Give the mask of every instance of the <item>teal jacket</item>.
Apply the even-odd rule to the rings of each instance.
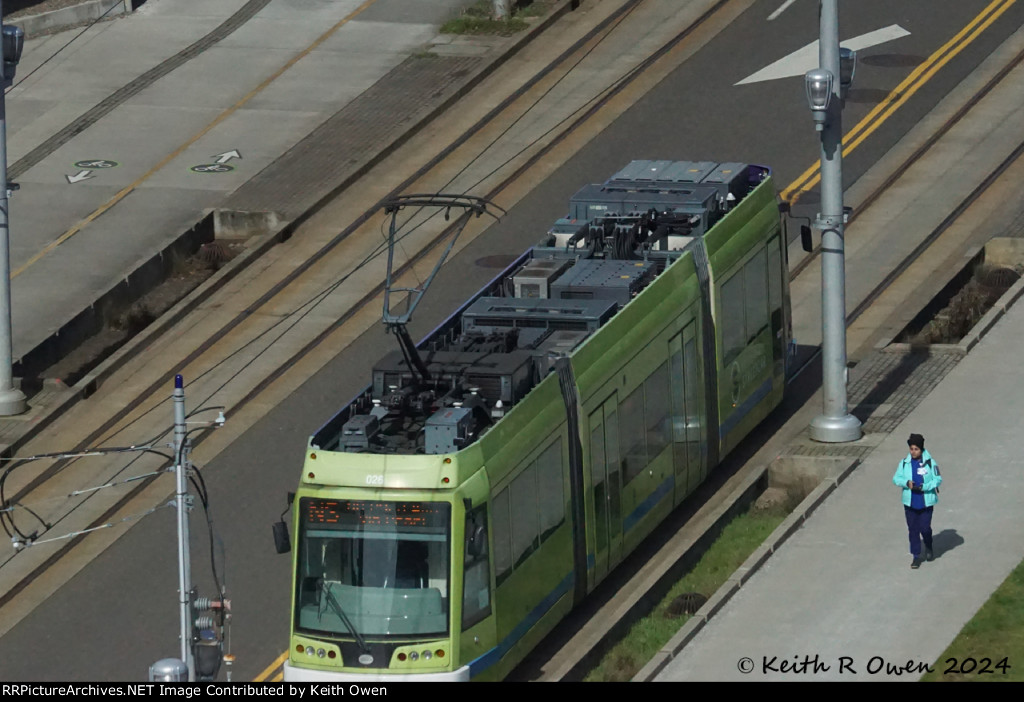
[[[943,483],[938,464],[933,459],[927,450],[922,450],[921,462],[926,472],[923,478],[922,488],[926,507],[932,507],[937,501],[938,487]],[[913,479],[911,464],[911,457],[909,453],[898,466],[893,478],[894,484],[903,488],[902,499],[904,505],[909,507],[911,503],[912,490],[905,485]]]

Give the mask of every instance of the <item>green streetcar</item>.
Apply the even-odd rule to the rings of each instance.
[[[284,680],[500,680],[637,546],[783,398],[790,330],[786,248],[773,181],[767,168],[739,163],[634,161],[603,184],[586,186],[573,197],[568,214],[549,233],[417,346],[385,305],[385,321],[399,333],[400,348],[374,366],[372,384],[311,437],[292,509],[294,541],[291,636]],[[279,532],[279,550],[288,550],[287,536]],[[392,210],[421,201],[394,202]]]

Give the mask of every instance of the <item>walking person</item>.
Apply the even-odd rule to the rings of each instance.
[[[934,557],[931,524],[933,508],[937,500],[938,488],[942,481],[938,465],[924,447],[924,437],[919,434],[911,434],[908,440],[909,454],[899,464],[893,478],[894,484],[902,488],[902,498],[909,535],[910,549],[912,559],[911,568],[918,569],[922,561],[922,540],[924,545],[923,560],[932,561]]]

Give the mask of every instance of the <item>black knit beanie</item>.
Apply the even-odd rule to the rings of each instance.
[[[909,437],[908,442],[908,446],[917,446],[923,450],[924,446],[924,437],[920,434],[912,433]]]

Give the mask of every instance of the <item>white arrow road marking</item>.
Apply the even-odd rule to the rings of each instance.
[[[234,158],[242,159],[240,153],[236,150],[231,151],[216,155],[212,157],[217,164],[223,164],[229,161]]]
[[[786,0],[781,6],[770,15],[768,16],[767,20],[771,21],[775,19],[780,15],[790,6],[796,1],[794,0]]]
[[[66,175],[69,184],[73,184],[95,177],[91,174],[91,170],[81,170],[79,173],[73,176],[69,175]]]
[[[815,41],[777,61],[735,84],[739,85],[804,75],[807,71],[819,66],[819,41]],[[911,33],[896,24],[841,42],[842,47],[856,51],[878,45],[907,36]]]

